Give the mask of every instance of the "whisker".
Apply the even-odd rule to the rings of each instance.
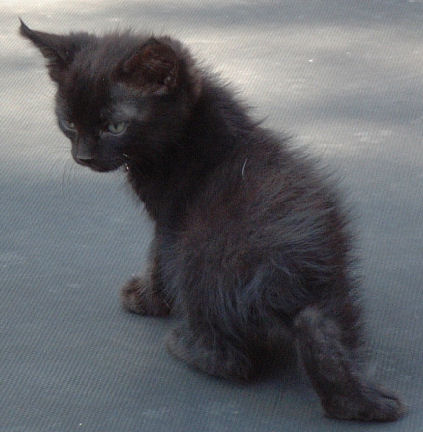
[[[64,167],[62,177],[61,189],[62,195],[65,198],[70,198],[70,194],[69,190],[70,180],[72,174],[73,164],[71,160],[67,158],[64,162]]]
[[[64,161],[62,176],[61,187],[61,192],[63,198],[64,196],[64,185],[65,181],[66,167],[66,161]]]

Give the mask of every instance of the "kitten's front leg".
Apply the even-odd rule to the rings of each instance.
[[[120,293],[121,303],[124,308],[130,312],[142,315],[157,316],[166,316],[170,313],[171,307],[170,303],[165,297],[163,283],[160,276],[160,267],[157,249],[158,251],[156,238],[152,244],[150,255],[150,263],[145,274],[143,275],[131,278],[121,289]]]

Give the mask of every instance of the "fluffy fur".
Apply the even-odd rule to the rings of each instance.
[[[144,275],[130,280],[121,290],[122,304],[130,311],[144,315],[164,316],[175,310],[180,314],[180,325],[169,334],[167,345],[171,353],[196,368],[210,374],[227,378],[249,379],[259,371],[265,353],[275,349],[281,338],[289,334],[327,415],[342,419],[392,421],[403,415],[404,407],[396,396],[371,382],[365,374],[359,304],[356,293],[356,281],[352,275],[351,237],[347,228],[348,218],[329,179],[308,156],[293,147],[285,137],[276,137],[258,125],[227,88],[199,67],[180,43],[168,37],[157,38],[117,32],[100,37],[80,32],[62,36],[33,31],[21,23],[21,34],[32,41],[46,58],[50,76],[57,85],[56,110],[60,127],[72,143],[72,154],[76,162],[98,171],[110,171],[125,165],[129,182],[155,222],[155,238],[151,247],[150,264]]]

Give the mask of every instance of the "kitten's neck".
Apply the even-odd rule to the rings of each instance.
[[[217,166],[233,154],[237,147],[246,143],[248,136],[255,127],[243,109],[224,88],[205,83],[202,93],[194,106],[188,119],[177,137],[172,136],[172,143],[165,143],[168,150],[157,166],[143,167],[142,162],[128,161],[128,178],[136,193],[145,204],[150,216],[161,226],[172,228],[178,225],[192,199],[200,192],[207,179]]]

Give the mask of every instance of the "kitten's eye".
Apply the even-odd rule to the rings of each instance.
[[[76,129],[75,124],[66,120],[61,120],[62,125],[66,130],[74,132]]]
[[[119,122],[117,123],[112,123],[108,124],[107,128],[107,132],[108,132],[114,135],[118,135],[122,134],[126,131],[127,125],[127,123],[123,122]]]

